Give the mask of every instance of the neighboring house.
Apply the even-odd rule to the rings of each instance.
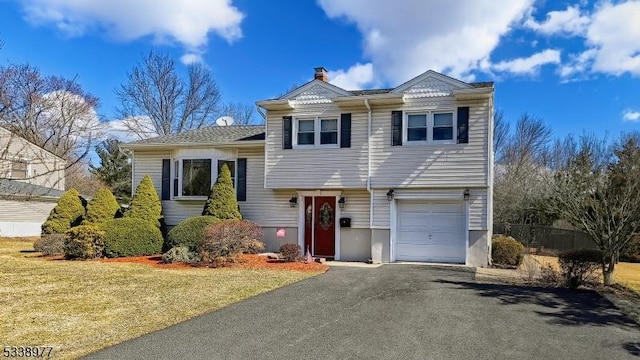
[[[134,142],[123,146],[133,151],[133,182],[136,186],[145,174],[151,175],[163,200],[164,212],[168,226],[175,225],[184,218],[200,214],[206,197],[221,165],[226,162],[231,166],[241,210],[245,218],[258,222],[263,228],[267,245],[273,250],[285,242],[293,242],[317,255],[347,261],[371,260],[375,263],[401,261],[450,262],[485,267],[489,259],[492,222],[492,133],[494,90],[492,83],[467,83],[429,71],[393,89],[348,91],[328,83],[325,68],[316,68],[315,79],[280,98],[256,102],[265,112],[266,126],[214,127]]]
[[[36,236],[40,234],[40,227],[56,204],[57,200],[64,190],[65,183],[64,172],[66,163],[63,159],[0,127],[0,236]]]

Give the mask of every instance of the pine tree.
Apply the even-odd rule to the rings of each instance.
[[[129,201],[131,197],[131,164],[128,155],[122,151],[119,147],[121,143],[116,139],[109,139],[99,144],[95,149],[100,159],[100,167],[90,165],[90,169],[91,173],[110,187],[114,195],[125,203]]]
[[[163,220],[162,211],[162,205],[150,175],[145,175],[140,183],[137,187],[130,206],[125,215],[126,218],[136,218],[148,221],[158,227],[162,227]]]
[[[120,212],[120,206],[115,197],[109,189],[105,188],[102,188],[97,191],[95,195],[87,205],[86,215],[83,224],[88,225],[98,225],[106,222],[114,218]]]
[[[226,163],[221,168],[221,169],[217,179],[205,204],[202,215],[206,215],[213,216],[221,220],[230,219],[242,219],[237,202],[230,171]]]
[[[53,234],[63,234],[71,228],[80,224],[85,214],[84,199],[83,200],[76,189],[70,189],[63,194],[59,199],[57,204],[51,212],[49,216],[42,226],[42,235]]]

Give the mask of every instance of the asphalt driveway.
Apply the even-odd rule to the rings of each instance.
[[[430,266],[393,264],[375,268],[352,268],[334,267],[326,274],[288,286],[157,332],[132,340],[91,355],[92,359],[416,359],[614,359],[637,358],[640,354],[640,328],[622,316],[609,302],[593,292],[543,289],[502,285],[477,284],[472,273],[463,268],[442,268]]]

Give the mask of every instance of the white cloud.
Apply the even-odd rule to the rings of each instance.
[[[640,111],[632,111],[628,110],[624,112],[623,113],[623,120],[626,122],[636,122],[640,121]]]
[[[578,54],[570,55],[570,61],[562,66],[560,68],[558,72],[563,79],[568,80],[572,76],[578,74],[585,73],[590,67],[596,54],[596,49],[590,49]]]
[[[640,1],[630,1],[614,5],[610,3],[606,3],[597,9],[593,16],[592,22],[587,32],[587,43],[597,50],[591,69],[595,71],[617,75],[627,72],[640,77],[640,26],[638,22],[640,18]]]
[[[232,43],[243,35],[240,26],[245,15],[231,4],[231,0],[183,0],[179,1],[165,0],[105,0],[26,0],[22,2],[27,19],[34,24],[39,25],[52,24],[69,36],[79,36],[93,30],[99,30],[116,39],[127,41],[151,35],[159,42],[177,42],[191,52],[204,49],[207,45],[209,32],[214,33]]]
[[[158,136],[157,132],[150,117],[146,116],[136,116],[123,119],[115,120],[106,123],[108,136],[116,138],[121,141],[126,142],[150,138]]]
[[[361,89],[374,81],[373,65],[371,63],[363,64],[357,63],[345,71],[343,70],[329,71],[328,74],[329,82],[344,89],[352,90]]]
[[[446,73],[452,76],[465,79],[471,78],[471,71],[479,68],[481,64],[499,44],[501,37],[509,32],[512,24],[523,19],[534,0],[477,0],[468,2],[463,6],[456,2],[446,1],[331,0],[317,0],[329,18],[337,19],[342,18],[355,23],[364,38],[364,55],[370,59],[376,80],[397,84],[405,81],[429,69]]]
[[[180,58],[180,60],[183,64],[188,65],[198,63],[202,63],[203,59],[201,54],[193,53],[189,53],[182,55]]]
[[[506,61],[502,61],[492,65],[491,68],[496,71],[507,72],[520,75],[525,75],[534,74],[538,72],[541,66],[549,64],[560,64],[560,51],[551,49],[547,49],[545,50],[530,56]]]
[[[546,19],[542,22],[538,22],[530,15],[525,22],[524,26],[546,35],[562,34],[573,35],[577,35],[584,34],[590,22],[589,16],[582,14],[579,5],[568,6],[566,10],[558,11],[551,11],[546,15]]]

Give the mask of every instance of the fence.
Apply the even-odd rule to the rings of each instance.
[[[597,249],[596,245],[586,233],[579,231],[562,229],[539,225],[519,224],[494,224],[493,231],[494,234],[502,234],[513,237],[529,248],[538,248],[543,247],[546,249],[565,250],[585,248],[588,249]]]

